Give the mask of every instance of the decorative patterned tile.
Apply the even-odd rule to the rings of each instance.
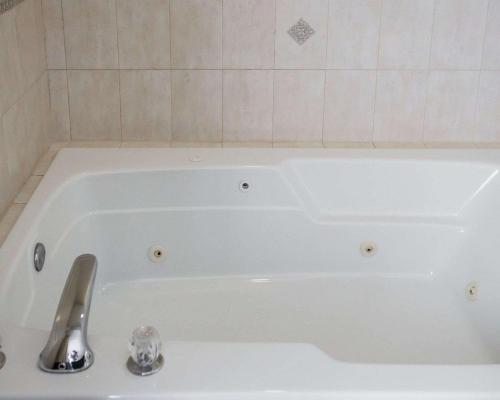
[[[290,36],[300,45],[304,44],[316,31],[302,18],[287,31]]]
[[[276,0],[276,22],[275,45],[275,68],[280,69],[324,69],[326,66],[328,19],[328,0]],[[313,35],[305,25],[305,22],[314,31]],[[303,45],[301,45],[293,37],[295,35]],[[293,32],[292,37],[290,33]]]

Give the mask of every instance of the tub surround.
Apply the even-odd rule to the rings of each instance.
[[[207,143],[254,142],[323,143],[331,142],[472,143],[487,144],[500,141],[500,48],[497,41],[500,22],[500,2],[492,0],[204,0],[43,0],[46,30],[46,42],[52,103],[52,136],[58,140],[119,140],[170,141]]]

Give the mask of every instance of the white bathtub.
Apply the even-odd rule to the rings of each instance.
[[[500,399],[500,151],[457,150],[445,151],[166,149],[66,149],[59,154],[0,251],[0,334],[8,362],[0,372],[0,399],[38,398],[228,399]],[[72,375],[51,375],[36,369],[37,358],[47,339],[66,277],[74,259],[82,253],[95,253],[99,264],[90,316],[89,341],[96,359],[91,369]],[[163,340],[164,369],[152,377],[138,378],[126,370],[127,340],[134,327],[144,324],[156,326]],[[31,258],[37,241],[46,244],[47,260],[42,272],[35,272]],[[159,264],[149,260],[147,251],[159,245],[167,252]],[[477,291],[471,295],[468,290],[472,283]]]

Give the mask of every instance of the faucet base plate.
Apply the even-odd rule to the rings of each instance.
[[[130,372],[135,375],[142,376],[147,376],[152,375],[158,372],[162,368],[164,363],[164,357],[160,354],[151,367],[144,368],[140,366],[130,357],[128,358],[127,363],[127,367]]]

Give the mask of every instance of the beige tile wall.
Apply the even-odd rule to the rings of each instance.
[[[45,18],[51,104],[50,137],[55,140],[83,140],[164,141],[217,144],[238,142],[280,144],[309,143],[314,144],[392,142],[414,145],[448,142],[471,143],[500,142],[500,0],[42,0]],[[302,17],[316,32],[300,46],[288,34],[289,28]]]
[[[44,26],[41,0],[26,0],[14,8],[0,16],[0,216],[2,215],[31,174],[33,167],[49,145],[48,133],[49,101],[49,88],[44,37]]]

